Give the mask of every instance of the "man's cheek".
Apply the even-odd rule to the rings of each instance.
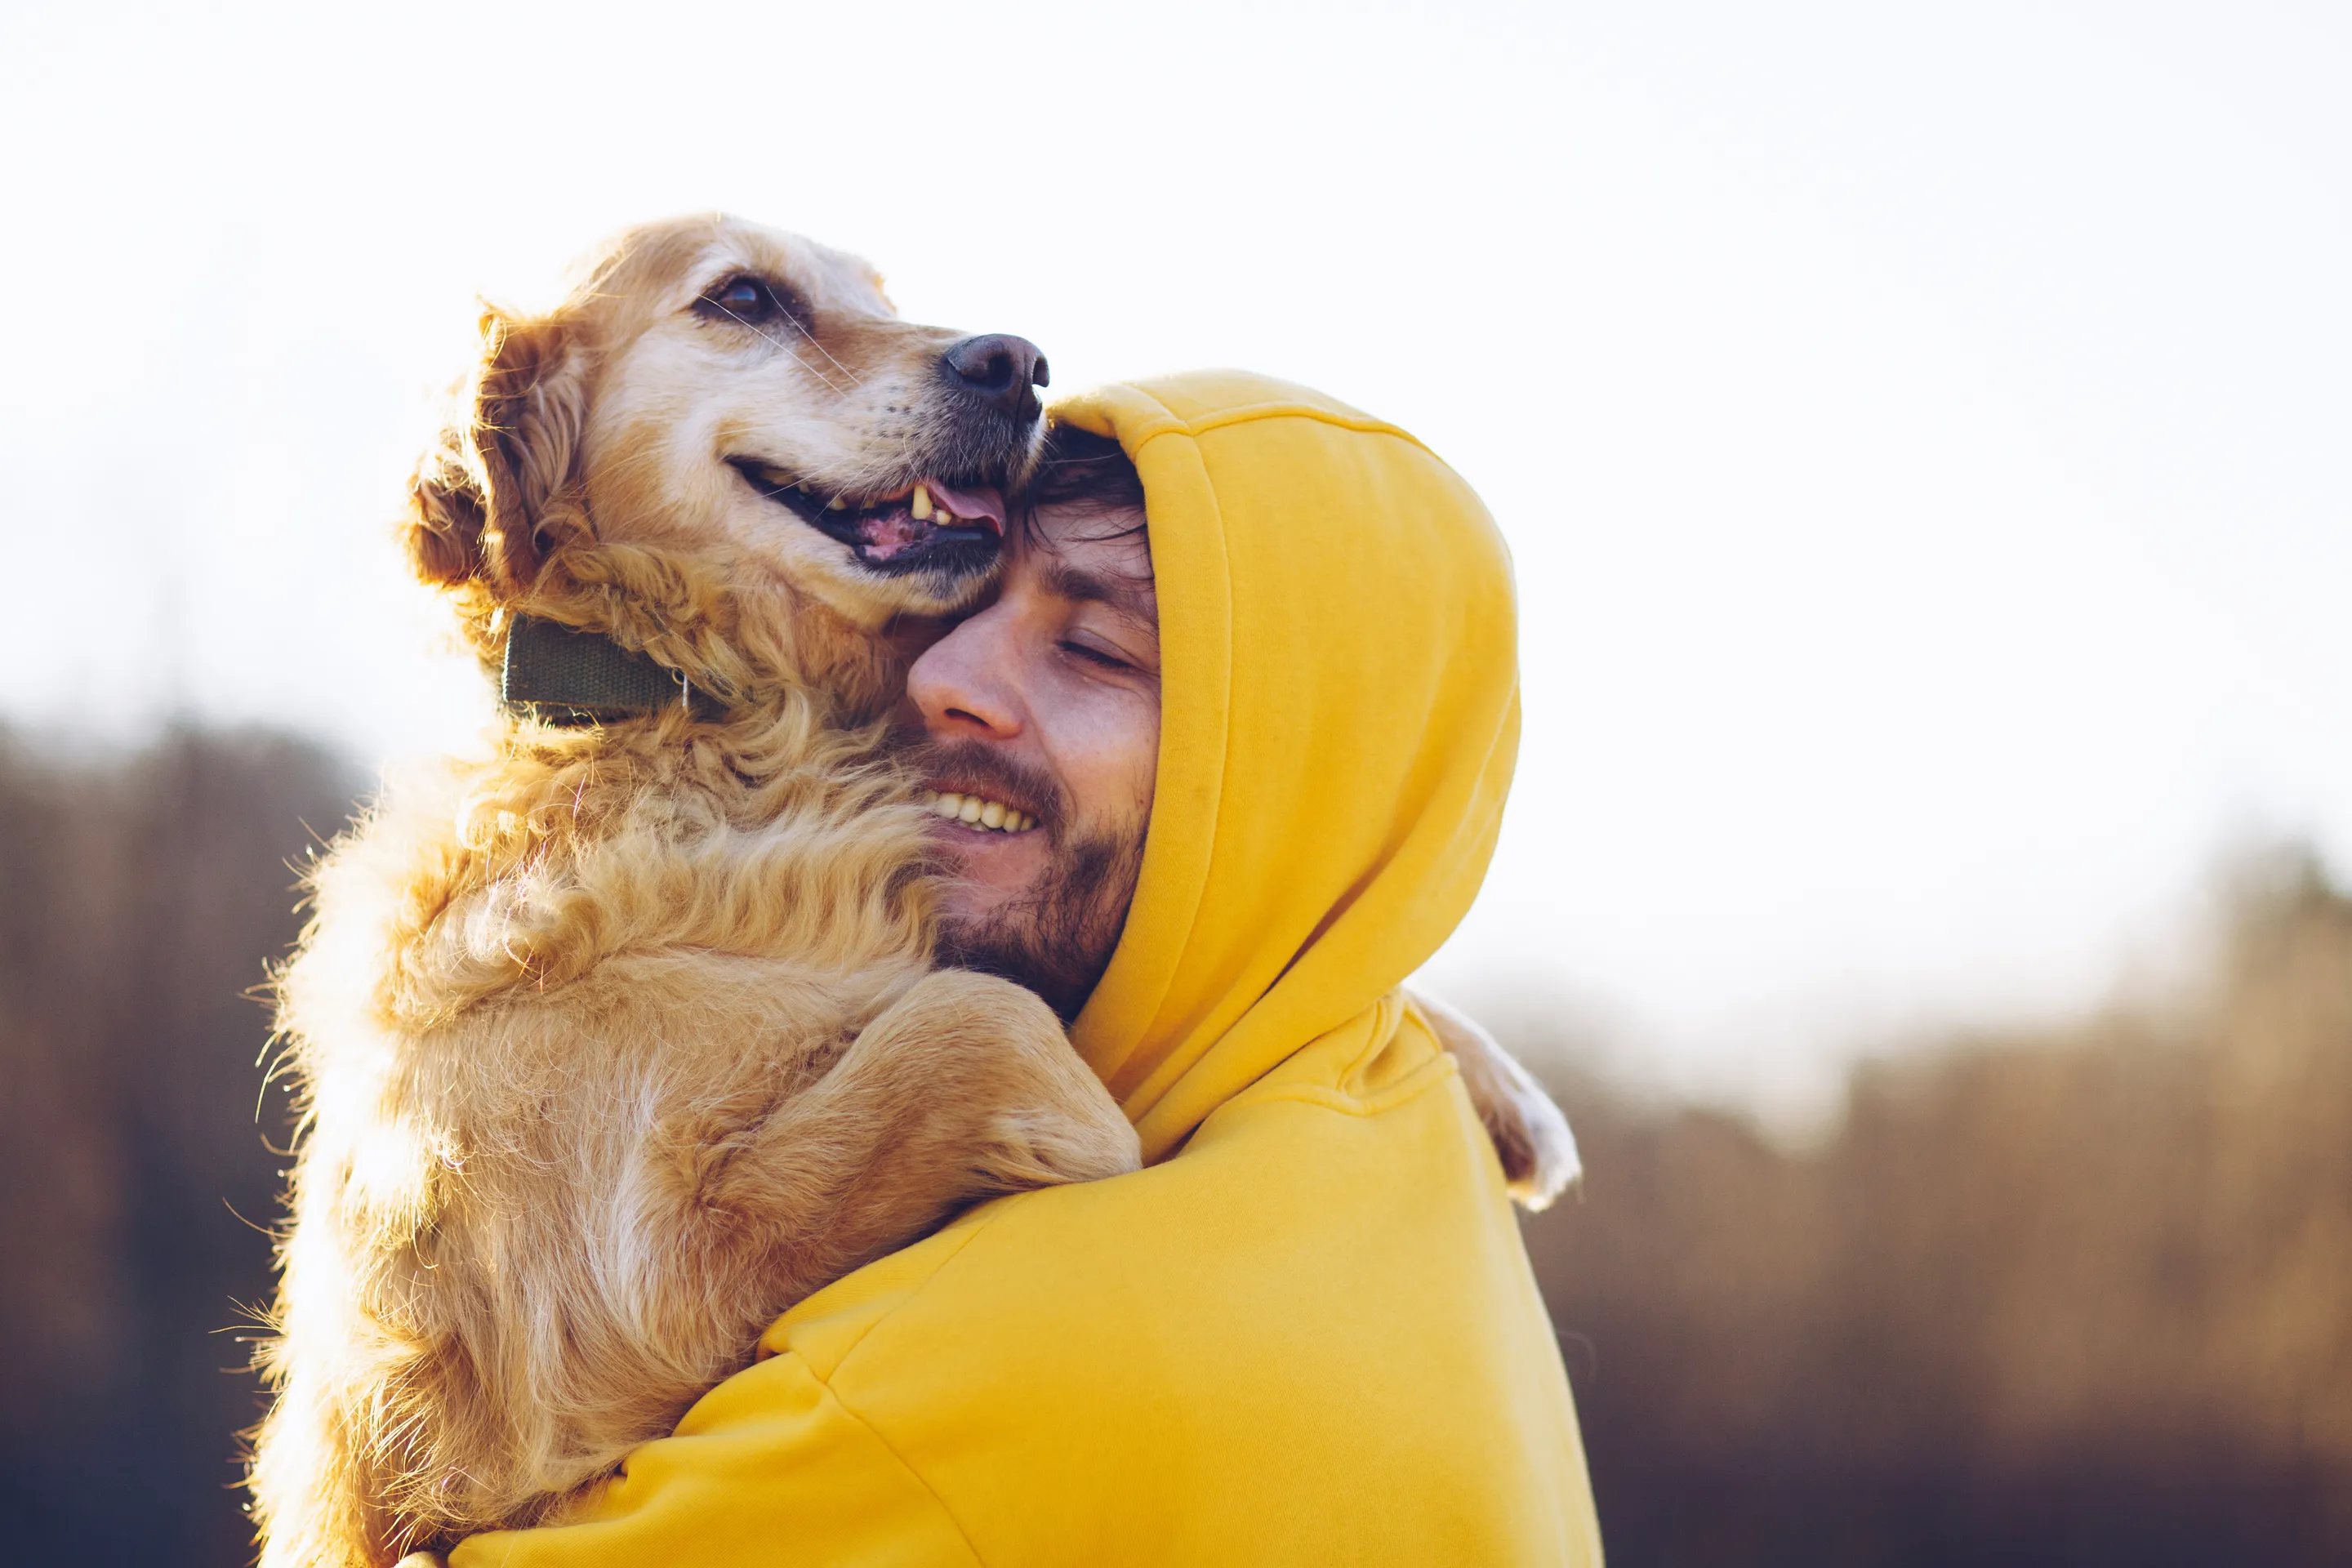
[[[1156,694],[1097,685],[1059,694],[1052,710],[1056,769],[1079,807],[1080,826],[1089,834],[1115,833],[1150,805],[1156,778],[1160,714]]]

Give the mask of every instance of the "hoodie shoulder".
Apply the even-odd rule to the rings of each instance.
[[[1569,1390],[1492,1153],[1454,1076],[1381,1045],[1305,1053],[1209,1118],[1181,1153],[1134,1175],[1006,1198],[820,1292],[773,1325],[759,1363],[711,1391],[668,1437],[637,1450],[588,1518],[572,1525],[479,1538],[462,1546],[452,1567],[554,1568],[682,1560],[726,1568],[792,1564],[1213,1565],[1256,1563],[1597,1564],[1599,1542]]]
[[[1589,1492],[1564,1375],[1490,1147],[1445,1063],[1388,1061],[1385,1048],[1235,1098],[1176,1157],[1131,1176],[1005,1199],[973,1219],[968,1237],[929,1262],[922,1286],[854,1328],[810,1318],[782,1335],[830,1362],[827,1393],[920,1479],[986,1563],[1143,1562],[1584,1563],[1597,1560]]]

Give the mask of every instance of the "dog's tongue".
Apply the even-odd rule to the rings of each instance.
[[[1005,529],[1005,508],[1001,492],[993,487],[980,487],[969,489],[953,488],[935,480],[926,480],[926,485],[933,496],[944,503],[958,518],[973,521],[985,519],[997,534],[1003,535]]]

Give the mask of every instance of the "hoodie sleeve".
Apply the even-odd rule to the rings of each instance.
[[[639,1448],[585,1519],[573,1524],[471,1537],[450,1554],[451,1568],[625,1568],[666,1563],[723,1563],[735,1568],[856,1564],[858,1568],[976,1568],[981,1560],[937,1496],[870,1426],[845,1405],[802,1358],[790,1352],[769,1359],[724,1384],[693,1411],[677,1436]]]

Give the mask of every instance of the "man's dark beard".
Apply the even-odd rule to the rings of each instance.
[[[924,743],[908,749],[907,759],[924,777],[945,778],[1020,803],[1040,818],[1047,839],[1047,867],[1031,890],[980,918],[942,920],[939,953],[945,963],[1001,976],[1034,990],[1066,1021],[1072,1020],[1099,981],[1118,943],[1139,873],[1148,813],[1091,837],[1076,837],[1067,796],[1055,781],[976,742]]]

